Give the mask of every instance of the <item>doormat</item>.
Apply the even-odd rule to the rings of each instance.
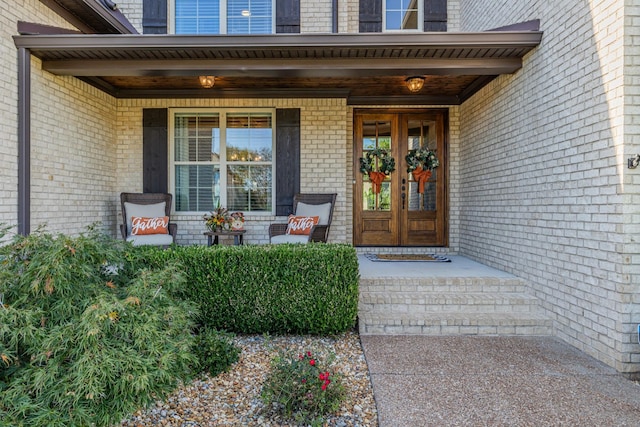
[[[445,256],[434,254],[383,254],[365,253],[365,257],[372,261],[377,262],[411,261],[428,262],[451,262],[451,260]]]

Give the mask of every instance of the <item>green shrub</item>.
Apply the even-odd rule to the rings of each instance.
[[[107,426],[118,422],[129,413],[168,394],[179,382],[195,375],[198,362],[193,352],[195,339],[192,333],[196,308],[192,303],[176,300],[168,295],[186,284],[179,260],[169,260],[159,269],[135,270],[126,258],[132,247],[89,230],[88,234],[73,238],[64,235],[52,236],[39,231],[27,237],[18,237],[0,249],[0,425],[25,426]]]
[[[220,246],[208,247],[201,246],[175,247],[165,251],[145,251],[144,262],[159,266],[176,257],[184,267],[187,281],[184,287],[176,290],[178,297],[199,303],[202,323],[212,328],[241,333],[279,333],[330,334],[343,332],[354,326],[357,313],[359,274],[357,256],[353,247],[341,244],[309,244],[305,245]]]
[[[289,419],[293,419],[298,423],[305,425],[322,425],[324,417],[338,410],[345,397],[345,390],[340,376],[333,372],[309,351],[304,354],[294,355],[279,354],[272,362],[272,369],[263,386],[261,397],[267,407],[273,409],[275,403],[275,410]]]
[[[204,328],[197,334],[196,341],[195,352],[199,361],[200,368],[212,376],[218,375],[219,373],[227,371],[232,364],[238,361],[240,349],[234,345],[232,339],[234,335],[208,328]]]

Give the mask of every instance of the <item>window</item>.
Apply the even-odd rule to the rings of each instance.
[[[173,0],[174,24],[174,33],[179,34],[272,34],[274,26],[273,9],[274,0]]]
[[[187,111],[183,110],[172,110],[170,115],[171,141],[171,187],[175,196],[175,208],[177,212],[207,212],[219,205],[234,211],[273,213],[274,199],[274,166],[273,156],[275,145],[273,118],[274,110],[237,111],[233,110],[199,110]]]
[[[384,31],[421,31],[422,29],[422,6],[423,1],[413,0],[383,0],[384,4],[383,25]]]

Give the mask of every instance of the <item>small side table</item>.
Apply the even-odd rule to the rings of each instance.
[[[208,246],[217,245],[219,242],[218,236],[234,236],[234,245],[243,245],[243,236],[247,230],[221,230],[219,231],[208,231],[203,233],[207,238],[208,242]]]

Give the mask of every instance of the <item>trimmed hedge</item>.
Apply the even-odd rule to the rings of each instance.
[[[359,271],[355,249],[349,245],[339,244],[306,244],[308,245],[212,246],[173,247],[165,251],[148,248],[140,249],[134,254],[145,262],[159,266],[177,258],[184,267],[187,278],[184,288],[178,291],[179,297],[198,303],[200,307],[200,322],[207,327],[240,333],[277,333],[332,334],[342,332],[355,326],[357,312]]]

